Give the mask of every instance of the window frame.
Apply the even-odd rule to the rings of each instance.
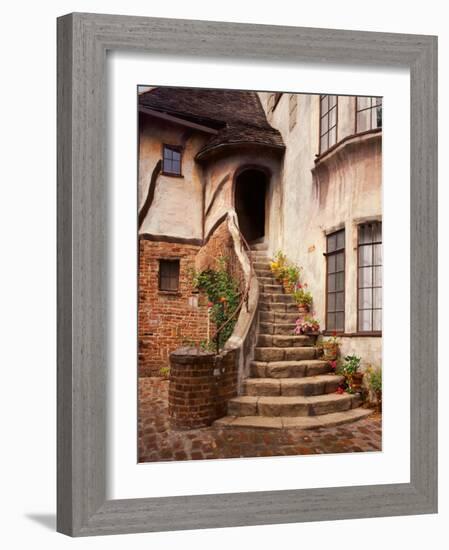
[[[325,235],[326,239],[326,251],[324,254],[326,261],[326,273],[325,296],[325,323],[326,327],[324,333],[331,333],[335,332],[340,335],[345,334],[346,324],[346,228],[342,227]],[[343,310],[335,310],[332,312],[335,316],[338,313],[343,313],[343,329],[329,328],[328,318],[329,310],[328,312],[329,286],[329,257],[342,253],[343,251],[343,270],[335,271],[330,274],[335,274],[343,272],[343,291],[332,291],[331,294],[343,293]],[[337,248],[329,253],[328,246],[329,238],[342,232],[344,235],[344,248]]]
[[[182,146],[163,143],[162,146],[162,174],[166,176],[173,177],[183,177],[183,152],[184,150]],[[179,153],[180,157],[179,164],[179,172],[170,172],[165,169],[165,150],[167,149]]]
[[[355,134],[373,131],[382,131],[382,125],[374,127],[372,125],[372,116],[369,117],[370,121],[370,127],[363,130],[358,130],[358,113],[369,110],[371,111],[376,108],[379,104],[373,104],[373,99],[380,99],[381,110],[383,113],[383,96],[355,96],[355,109],[354,132]],[[370,98],[370,106],[360,109],[358,107],[358,102],[359,98]]]
[[[181,267],[179,258],[158,258],[158,291],[163,293],[167,293],[178,294],[180,291],[180,277]],[[176,289],[168,288],[162,288],[162,270],[161,268],[163,264],[168,264],[177,265],[177,284]],[[170,276],[167,278],[169,279],[172,277]]]
[[[361,246],[372,246],[372,262],[374,262],[374,245],[378,244],[383,245],[382,222],[381,220],[370,220],[372,221],[367,221],[357,224],[357,286],[356,290],[357,294],[357,304],[356,327],[356,333],[366,336],[372,335],[375,336],[382,336],[383,320],[383,253],[382,256],[382,264],[378,265],[373,263],[369,266],[360,266],[360,256],[359,251]],[[368,289],[372,290],[375,288],[380,288],[382,292],[382,307],[380,308],[360,309],[359,290]],[[381,286],[361,287],[359,286],[360,278],[360,267],[369,267],[374,269],[374,267],[382,267],[382,282]],[[381,330],[365,330],[358,328],[360,327],[359,323],[360,317],[359,318],[360,311],[364,311],[371,310],[371,327],[373,327],[373,312],[378,309],[382,312],[381,323]],[[380,224],[381,228],[380,234],[381,236],[381,241],[372,241],[369,243],[360,244],[360,228],[363,226],[370,224]]]
[[[338,108],[339,104],[338,97],[340,96],[333,94],[319,94],[319,118],[318,133],[319,141],[318,156],[322,156],[332,148],[338,144]],[[329,114],[335,108],[335,124],[331,127],[329,127],[329,123],[328,124],[326,132],[322,133],[322,121],[327,114],[329,122]],[[329,98],[328,101],[328,110],[323,114],[322,106],[324,97],[330,98],[330,96],[335,97],[335,104],[329,110]],[[329,146],[329,133],[335,127],[335,143]],[[321,148],[322,137],[326,135],[327,137],[327,147],[324,149]]]

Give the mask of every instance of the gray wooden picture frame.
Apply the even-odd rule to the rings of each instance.
[[[334,30],[74,13],[58,18],[58,446],[57,531],[74,536],[206,528],[432,513],[437,512],[437,37],[430,36]],[[219,58],[366,64],[409,68],[411,76],[411,403],[411,483],[361,486],[117,500],[106,500],[106,408],[108,293],[107,282],[107,212],[108,192],[106,172],[106,55],[108,50],[124,50],[149,53]]]

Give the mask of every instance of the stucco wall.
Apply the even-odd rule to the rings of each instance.
[[[268,175],[267,200],[265,231],[269,241],[277,238],[281,231],[280,225],[281,219],[278,214],[281,203],[281,186],[280,175],[281,163],[279,157],[274,156],[270,153],[262,154],[260,149],[242,146],[233,151],[227,152],[226,156],[214,158],[204,164],[204,178],[206,183],[205,192],[205,236],[214,225],[234,204],[234,181],[236,173],[247,167],[258,167],[266,170]]]
[[[162,157],[162,150],[163,144],[180,146],[184,148],[182,156],[182,177],[170,176],[160,174],[157,179],[153,202],[138,233],[146,233],[193,239],[202,239],[202,180],[201,167],[195,162],[194,158],[205,142],[205,137],[201,134],[182,126],[165,121],[160,122],[155,118],[140,114],[139,163],[139,181],[138,194],[139,212],[146,199],[153,169]]]
[[[289,118],[289,94],[283,94],[273,112],[267,112],[270,123],[281,132],[286,148],[281,185],[282,193],[281,202],[282,206],[283,230],[277,239],[271,240],[271,249],[282,249],[290,259],[303,266],[304,279],[308,284],[314,297],[314,310],[324,328],[325,324],[326,260],[323,254],[326,249],[326,234],[344,227],[346,239],[345,316],[345,333],[357,333],[357,225],[363,221],[380,220],[382,215],[381,165],[381,133],[352,137],[354,133],[355,97],[338,97],[338,139],[340,145],[316,162],[319,146],[319,95],[299,94],[297,99],[296,120],[292,130]],[[381,337],[344,338],[342,353],[356,352],[371,363],[377,364],[381,363]],[[261,93],[262,105],[267,109],[269,93]]]

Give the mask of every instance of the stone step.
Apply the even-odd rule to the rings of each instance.
[[[291,361],[296,361],[310,359],[317,359],[317,351],[315,347],[308,347],[255,347],[255,352],[254,359],[257,361],[268,362]]]
[[[284,348],[293,347],[306,347],[315,345],[315,339],[305,335],[279,335],[263,334],[259,333],[257,340],[257,347],[280,347]]]
[[[266,277],[258,277],[259,287],[263,287],[262,288],[266,285],[271,285],[278,284],[274,278],[275,277],[268,276]]]
[[[296,313],[299,318],[298,308],[296,303],[271,302],[268,302],[260,300],[259,304],[260,306],[260,311],[269,311],[283,313]]]
[[[250,372],[252,377],[263,378],[299,378],[327,374],[331,372],[332,370],[327,361],[319,360],[303,360],[299,361],[282,361],[274,362],[252,361],[250,364]]]
[[[278,323],[260,322],[259,327],[259,332],[262,334],[285,335],[292,335],[295,328],[295,323]]]
[[[253,262],[254,269],[257,271],[258,270],[263,270],[267,271],[268,270],[271,274],[270,266],[270,262],[267,260],[260,260],[262,261],[257,260]]]
[[[360,406],[360,398],[358,394],[342,394],[335,393],[315,396],[242,396],[230,399],[228,403],[228,415],[233,416],[255,416],[282,417],[315,416],[338,412],[346,411]]]
[[[284,294],[282,288],[278,291],[280,292],[273,293],[272,289],[273,285],[269,285],[270,289],[267,291],[265,285],[260,294],[260,299],[261,303],[279,303],[294,304],[296,307],[295,309],[297,310],[297,306],[295,300],[291,294]]]
[[[263,287],[263,296],[267,295],[269,296],[273,296],[284,295],[283,292],[283,287],[279,284],[264,284]],[[262,301],[265,298],[261,297]],[[289,296],[293,297],[294,296],[288,295]]]
[[[334,393],[344,380],[343,376],[332,374],[322,375],[298,378],[284,378],[280,379],[266,378],[249,378],[245,381],[244,388],[245,395],[252,396],[313,396]]]
[[[370,409],[355,408],[350,410],[342,412],[331,413],[319,416],[288,417],[240,416],[227,416],[214,422],[214,427],[225,428],[241,428],[245,427],[253,429],[255,428],[264,429],[299,429],[306,430],[320,428],[332,427],[360,420],[367,417],[374,412]]]
[[[264,268],[257,268],[256,269],[255,264],[253,264],[254,270],[258,278],[259,277],[268,277],[272,276],[272,273],[270,269]]]
[[[268,243],[264,242],[259,242],[261,243],[254,243],[250,245],[250,249],[256,251],[256,250],[263,251],[261,250],[267,251],[268,249]]]
[[[260,322],[279,323],[291,323],[295,324],[295,323],[299,316],[297,312],[278,312],[274,311],[262,310],[259,314],[259,318]]]

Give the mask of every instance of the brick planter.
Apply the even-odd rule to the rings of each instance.
[[[169,409],[170,422],[174,429],[194,429],[209,426],[217,419],[227,415],[227,401],[237,395],[237,353],[233,350],[217,355],[194,348],[180,348],[170,354]]]

